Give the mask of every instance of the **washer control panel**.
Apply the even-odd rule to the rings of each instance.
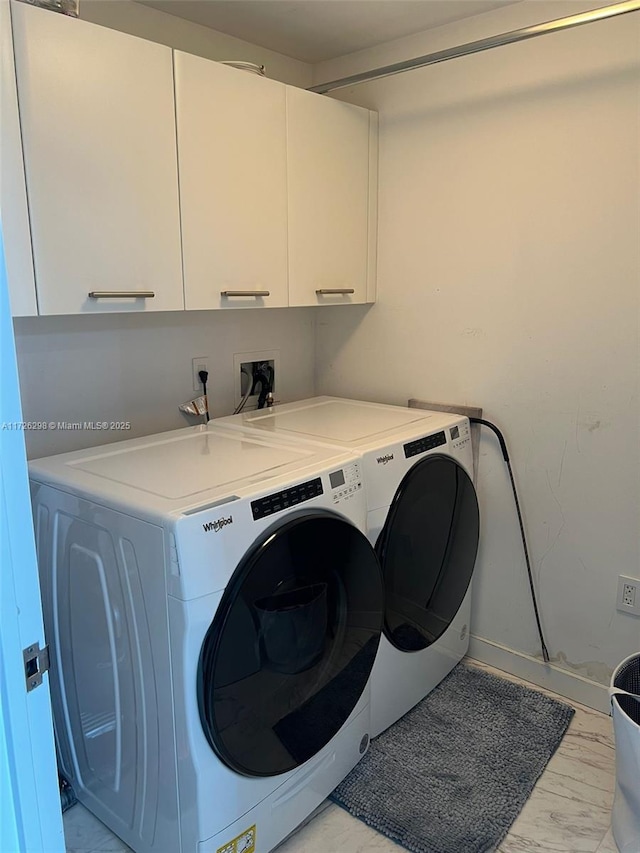
[[[332,493],[333,504],[337,504],[350,499],[362,488],[362,481],[359,462],[354,462],[328,474]]]
[[[323,494],[322,479],[319,477],[271,494],[251,502],[251,508],[254,521],[258,520],[282,510],[299,504]]]

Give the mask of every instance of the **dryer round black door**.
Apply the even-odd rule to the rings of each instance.
[[[477,498],[472,481],[462,466],[449,456],[434,454],[416,463],[407,473],[398,487],[376,546],[381,563],[385,587],[385,634],[394,646],[403,651],[417,651],[426,648],[443,634],[459,610],[471,580],[479,541],[479,512]]]
[[[355,708],[370,675],[381,636],[384,604],[383,581],[377,556],[365,536],[350,523],[327,511],[299,516],[266,533],[245,556],[229,582],[204,641],[199,661],[197,690],[201,722],[208,741],[219,757],[232,769],[246,776],[270,776],[289,771],[312,757],[332,739]]]

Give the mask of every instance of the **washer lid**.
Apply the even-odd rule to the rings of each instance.
[[[169,512],[192,507],[202,502],[209,503],[232,494],[240,497],[252,494],[264,487],[265,481],[273,480],[275,487],[281,479],[286,483],[288,475],[317,470],[352,457],[343,451],[321,446],[308,446],[279,437],[228,430],[210,425],[178,430],[32,461],[29,466],[32,479],[73,488],[99,498],[104,495],[117,502]]]
[[[261,440],[259,436],[245,439],[235,435],[205,431],[195,434],[151,437],[143,446],[101,448],[98,453],[88,451],[84,458],[69,462],[70,467],[168,499],[184,498],[209,490],[227,490],[230,485],[258,476],[262,477],[291,463],[305,461],[312,453],[299,446],[283,446]]]

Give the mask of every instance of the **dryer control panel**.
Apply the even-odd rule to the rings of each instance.
[[[436,448],[447,443],[446,437],[443,430],[434,434],[423,437],[404,444],[404,449],[405,459],[414,456]]]
[[[449,428],[449,432],[453,449],[456,451],[460,451],[470,445],[471,441],[470,432],[470,425],[468,420],[464,420],[463,422]]]
[[[453,449],[458,450],[467,446],[470,442],[470,430],[469,423],[466,419],[459,423],[438,432],[411,441],[403,445],[404,455],[407,459],[412,457],[435,449],[442,446],[446,447],[449,437]]]

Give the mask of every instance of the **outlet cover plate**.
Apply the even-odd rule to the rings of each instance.
[[[202,370],[209,372],[208,357],[204,356],[192,358],[192,368],[193,390],[202,394],[203,392],[203,386],[199,377],[199,372]]]
[[[616,607],[619,611],[635,615],[640,617],[640,580],[626,576],[618,576],[618,586]]]

